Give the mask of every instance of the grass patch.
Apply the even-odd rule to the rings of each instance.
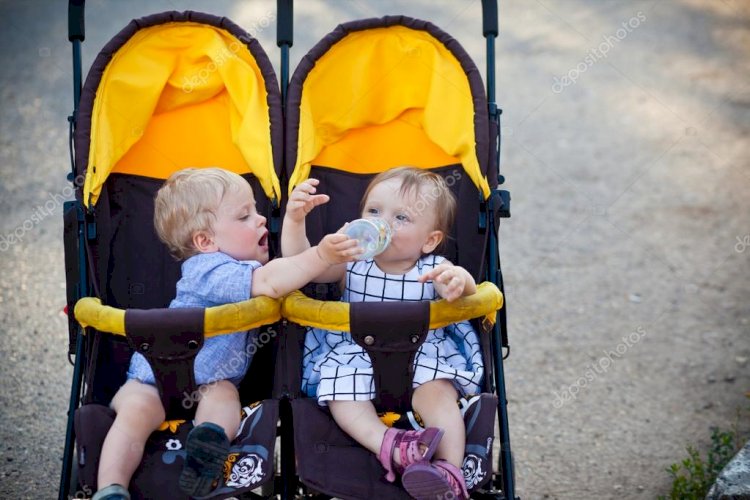
[[[735,438],[737,434],[733,431],[723,431],[716,427],[711,427],[711,445],[705,460],[701,455],[691,444],[686,447],[688,457],[678,463],[674,463],[666,470],[672,478],[672,489],[669,496],[660,496],[659,500],[703,500],[719,473],[731,459],[739,448]]]
[[[666,471],[672,477],[672,490],[668,496],[659,496],[658,500],[703,500],[719,474],[724,467],[741,448],[745,440],[738,430],[739,422],[743,412],[738,408],[737,416],[731,430],[722,430],[717,427],[711,427],[711,443],[705,459],[693,445],[686,446],[688,457],[677,463],[673,463]],[[750,391],[745,395],[750,398]]]

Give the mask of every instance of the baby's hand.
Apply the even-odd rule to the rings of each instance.
[[[318,254],[323,261],[330,265],[340,264],[356,260],[356,256],[363,252],[359,246],[357,240],[349,238],[346,234],[339,233],[327,235],[321,240],[317,247]]]
[[[319,183],[319,179],[309,178],[296,186],[290,196],[286,210],[286,217],[295,222],[302,222],[308,214],[317,206],[325,203],[329,201],[330,197],[324,194],[315,195],[316,187]]]
[[[466,294],[466,292],[471,293],[475,290],[475,285],[474,281],[465,269],[448,262],[444,262],[419,277],[418,281],[423,283],[432,280],[436,291],[438,295],[450,302]]]

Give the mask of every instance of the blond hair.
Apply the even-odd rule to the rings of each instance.
[[[456,199],[443,177],[430,171],[413,167],[405,166],[391,169],[379,174],[372,179],[363,196],[360,209],[363,210],[367,199],[374,186],[383,182],[393,179],[401,180],[400,195],[416,194],[419,198],[417,205],[422,201],[423,207],[429,205],[435,208],[435,225],[434,229],[442,232],[444,236],[441,246],[445,241],[449,234],[454,221],[456,210]],[[412,210],[419,210],[419,206],[414,206]]]
[[[193,243],[193,236],[200,231],[206,231],[212,234],[218,208],[226,194],[249,186],[246,180],[237,174],[220,168],[186,168],[171,175],[159,190],[155,198],[154,223],[158,237],[166,244],[173,256],[180,260],[186,259],[198,253]]]

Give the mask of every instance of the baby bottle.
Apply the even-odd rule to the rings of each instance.
[[[378,218],[371,218],[367,219],[357,219],[349,223],[345,230],[345,234],[351,238],[357,240],[360,247],[364,249],[364,252],[358,256],[358,260],[367,260],[383,252],[389,244],[391,239],[391,230],[388,224],[385,220]]]

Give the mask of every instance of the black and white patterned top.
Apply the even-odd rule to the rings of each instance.
[[[360,401],[375,399],[373,371],[369,356],[364,349],[354,342],[350,333],[309,328],[306,336],[303,360],[303,372],[302,391],[310,397],[317,397],[320,404],[325,405],[327,400],[347,400]],[[480,343],[476,332],[467,320],[442,328],[429,331],[426,340],[415,355],[413,388],[434,379],[447,379],[452,380],[460,395],[478,394],[483,375],[483,366]],[[421,258],[411,270],[404,274],[389,274],[382,271],[373,260],[358,261],[347,265],[346,284],[342,297],[345,302],[380,301],[411,301],[432,300],[438,297],[431,282],[419,283],[416,278],[432,269],[446,259],[439,256],[429,255]]]

